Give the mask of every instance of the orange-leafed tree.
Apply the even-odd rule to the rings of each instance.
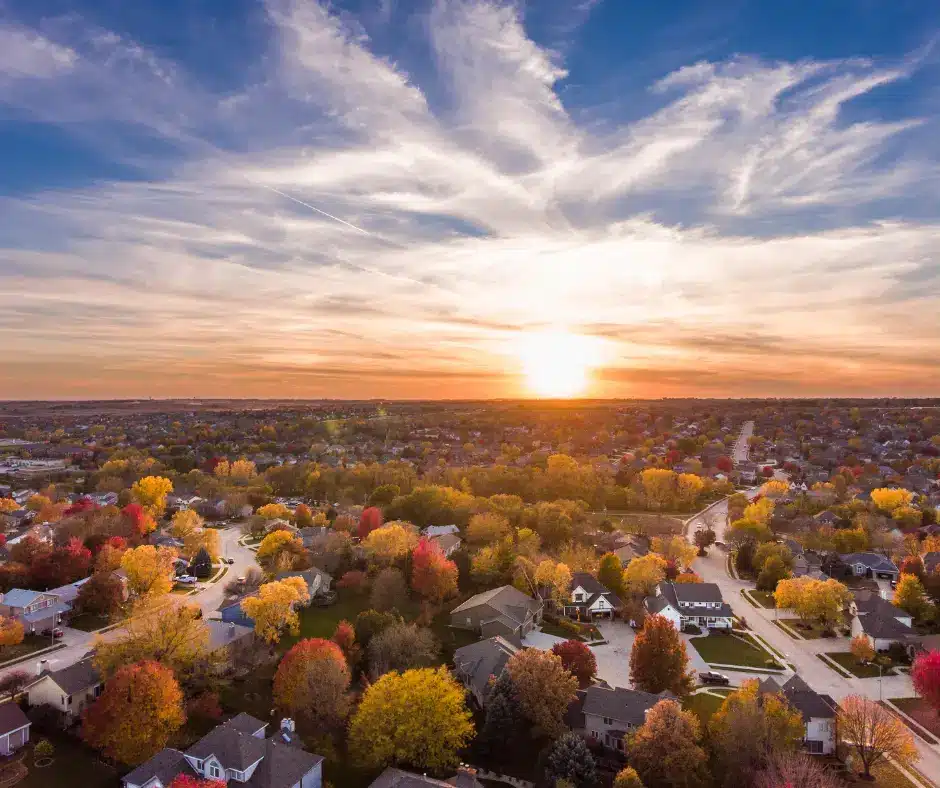
[[[630,670],[635,686],[639,689],[655,694],[668,691],[679,697],[686,695],[691,690],[692,680],[689,673],[689,659],[684,642],[670,620],[660,615],[653,615],[646,618],[643,628],[636,636],[630,656]]]
[[[273,697],[278,708],[291,715],[302,719],[310,726],[325,730],[339,726],[345,720],[350,708],[349,688],[351,677],[346,660],[340,647],[332,641],[318,638],[309,638],[300,641],[289,650],[279,664],[274,680]]]
[[[455,563],[447,559],[438,545],[426,537],[421,539],[412,552],[412,572],[411,585],[413,590],[430,602],[438,603],[457,593],[458,569]]]
[[[170,737],[178,731],[185,721],[183,694],[171,669],[152,661],[145,661],[123,667],[107,682],[101,695],[83,714],[82,735],[86,742],[108,757],[130,765],[141,763],[154,755],[165,747]]]
[[[168,788],[225,788],[226,784],[223,780],[206,779],[184,774],[179,774],[169,784]]]
[[[339,647],[346,659],[348,665],[355,666],[361,657],[361,648],[356,639],[355,629],[352,623],[347,620],[339,621],[332,637],[332,641]]]
[[[0,648],[20,644],[24,638],[24,628],[22,623],[17,619],[10,617],[0,617]]]
[[[871,779],[871,768],[889,759],[903,766],[908,766],[920,758],[911,733],[904,723],[890,711],[876,702],[865,697],[854,695],[844,699],[839,717],[839,733],[844,742],[854,750],[862,766],[864,778]]]

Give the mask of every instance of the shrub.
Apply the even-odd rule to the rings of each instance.
[[[34,756],[38,758],[49,758],[54,754],[55,749],[51,742],[47,739],[41,739],[34,747]]]

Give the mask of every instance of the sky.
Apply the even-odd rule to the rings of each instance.
[[[599,397],[940,396],[940,4],[911,0],[724,1],[538,0],[0,0],[0,399],[181,397],[502,398],[552,393],[540,380],[582,380],[565,393]]]

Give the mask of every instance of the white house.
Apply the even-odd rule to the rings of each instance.
[[[853,637],[864,634],[876,651],[887,651],[894,642],[910,647],[914,645],[918,636],[914,630],[912,616],[881,597],[877,592],[863,590],[855,593],[849,605],[849,613],[852,617],[851,622],[851,633]]]
[[[74,664],[54,672],[44,671],[38,680],[29,687],[28,694],[30,707],[45,704],[53,707],[63,714],[67,725],[77,719],[85,708],[97,699],[102,689],[101,677],[92,663],[92,658],[87,657]]]
[[[677,629],[681,630],[685,625],[690,624],[709,629],[731,629],[733,625],[733,612],[728,604],[724,602],[721,592],[717,584],[711,583],[681,583],[663,582],[657,586],[655,595],[646,598],[644,602],[646,610],[651,614],[659,614],[670,620]]]
[[[565,615],[585,620],[600,617],[613,618],[614,614],[622,608],[622,603],[620,599],[589,573],[578,572],[573,574],[569,589],[570,595],[562,609]]]
[[[816,693],[797,675],[795,675],[781,687],[770,676],[760,683],[760,693],[782,694],[792,708],[800,712],[803,719],[805,733],[803,743],[806,750],[811,754],[829,755],[835,752],[837,739],[837,718],[838,706],[832,697]]]
[[[31,724],[17,703],[11,700],[0,705],[0,756],[8,756],[29,742],[29,730]]]

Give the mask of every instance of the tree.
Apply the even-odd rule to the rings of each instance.
[[[175,553],[171,548],[144,545],[127,551],[122,555],[121,566],[127,575],[128,591],[139,597],[158,597],[169,593],[173,586]]]
[[[165,511],[167,495],[173,491],[173,484],[169,479],[159,476],[146,476],[135,482],[131,489],[133,499],[145,509],[152,517],[157,518],[161,517]]]
[[[110,571],[99,571],[92,574],[85,583],[80,586],[76,599],[76,607],[82,612],[102,616],[110,616],[117,612],[123,603],[124,588],[121,580]]]
[[[872,501],[880,511],[890,514],[900,507],[909,506],[913,499],[913,493],[909,490],[901,488],[879,488],[871,491],[870,496]]]
[[[408,669],[434,666],[438,659],[440,646],[431,630],[414,624],[397,623],[385,629],[371,638],[368,648],[370,672],[373,679],[391,671],[404,671]]]
[[[614,780],[612,788],[645,788],[636,770],[632,767],[627,766],[619,771]]]
[[[828,630],[832,630],[842,619],[842,611],[851,599],[851,594],[843,584],[833,579],[821,581],[806,577],[781,580],[777,586],[774,596],[776,607],[780,609],[792,608],[804,623],[816,621]]]
[[[716,542],[716,532],[710,528],[700,528],[695,531],[693,538],[697,547],[699,556],[705,556],[708,547]]]
[[[923,617],[930,605],[923,585],[916,575],[910,574],[902,574],[897,584],[893,601],[895,605],[908,613],[915,618],[919,619]]]
[[[302,558],[306,554],[302,540],[287,530],[275,530],[265,536],[259,546],[257,553],[257,561],[265,570],[272,574],[279,572],[290,571],[298,558]]]
[[[321,730],[328,730],[341,724],[346,719],[350,706],[349,688],[351,676],[347,662],[339,646],[334,642],[317,638],[299,640],[285,655],[279,664],[274,680],[273,697],[277,707],[293,717],[301,718],[306,724]]]
[[[511,529],[507,518],[499,514],[491,512],[487,512],[474,515],[470,520],[466,534],[468,543],[475,546],[480,546],[497,542],[510,535]]]
[[[213,560],[217,560],[221,555],[222,551],[221,546],[221,538],[218,529],[206,528],[191,533],[185,538],[184,542],[183,555],[190,557],[197,555],[201,551],[205,552],[210,558],[210,565]]]
[[[141,763],[165,748],[169,739],[184,724],[183,694],[171,669],[153,661],[146,661],[123,667],[115,673],[105,685],[102,694],[83,714],[82,736],[89,745],[102,751],[104,755],[130,765]]]
[[[682,697],[690,691],[693,683],[688,671],[689,659],[684,642],[671,622],[661,615],[646,616],[643,627],[635,638],[630,657],[630,668],[633,681],[637,688],[655,694],[668,691],[677,696]]]
[[[793,555],[789,548],[784,544],[773,542],[765,542],[758,546],[751,561],[753,571],[759,573],[763,570],[766,563],[773,558],[778,558],[786,571],[791,570],[793,565]]]
[[[783,561],[779,556],[773,556],[764,563],[763,568],[758,575],[756,587],[761,591],[774,592],[779,582],[789,577],[790,573]]]
[[[360,516],[357,534],[361,540],[366,538],[371,532],[381,527],[383,523],[382,510],[375,506],[371,506],[364,509]]]
[[[363,649],[367,649],[373,637],[390,627],[403,622],[402,618],[396,614],[388,612],[382,612],[371,609],[359,613],[356,618],[354,626],[356,639]]]
[[[754,784],[754,788],[844,788],[845,784],[841,778],[823,768],[816,759],[819,756],[812,756],[802,752],[798,753],[785,752],[772,754],[765,769],[757,775]]]
[[[24,640],[24,627],[21,621],[15,618],[0,616],[0,649],[7,646],[19,645]]]
[[[211,576],[212,572],[212,560],[207,550],[201,546],[194,556],[189,566],[189,570],[192,575],[198,578],[207,578]]]
[[[173,779],[167,788],[225,788],[226,784],[224,780],[204,779],[185,774],[179,774]]]
[[[296,508],[294,512],[294,520],[297,527],[302,528],[312,527],[314,524],[314,517],[309,507],[305,504],[301,503]]]
[[[746,543],[757,543],[769,541],[774,537],[769,527],[765,524],[743,518],[733,521],[727,531],[727,541],[731,543],[734,547],[739,547]]]
[[[677,474],[671,470],[660,468],[648,468],[640,474],[641,485],[649,507],[653,509],[660,510],[667,508],[675,502],[677,491]]]
[[[515,556],[515,547],[511,537],[507,537],[493,545],[488,545],[479,550],[473,557],[471,563],[471,573],[477,581],[487,583],[493,583],[508,577],[513,567]]]
[[[728,455],[722,455],[717,458],[715,462],[716,468],[723,473],[728,474],[733,470],[733,461]]]
[[[394,521],[370,532],[362,542],[362,546],[371,559],[377,564],[387,566],[404,557],[414,548],[418,541],[417,535],[413,527],[405,523]]]
[[[701,495],[705,489],[705,482],[699,475],[690,473],[680,473],[677,478],[677,486],[676,493],[679,503],[687,507],[693,505]]]
[[[178,539],[184,539],[192,533],[204,527],[204,520],[194,509],[183,509],[176,512],[173,516],[170,529],[172,536]]]
[[[911,671],[911,677],[915,691],[940,715],[940,649],[919,654],[914,661]]]
[[[286,505],[278,503],[270,503],[258,508],[255,515],[263,520],[270,522],[276,520],[289,520],[291,515],[290,511]]]
[[[400,570],[393,567],[389,567],[382,570],[378,573],[372,582],[370,597],[370,604],[372,608],[379,611],[403,610],[408,601],[408,592],[404,576]]]
[[[592,650],[579,640],[570,639],[554,645],[551,650],[561,659],[563,665],[578,681],[579,685],[583,688],[590,685],[597,672],[596,658]]]
[[[650,596],[654,593],[657,585],[665,579],[667,562],[660,556],[654,553],[650,553],[645,556],[633,558],[626,567],[623,578],[624,586],[627,593],[640,597]]]
[[[157,525],[153,515],[138,503],[133,502],[128,504],[121,509],[121,516],[122,520],[133,533],[138,536],[144,536],[156,529]]]
[[[862,664],[870,662],[875,658],[875,650],[867,636],[863,634],[859,634],[851,640],[850,651],[857,661]]]
[[[96,638],[94,662],[96,668],[106,679],[123,667],[145,661],[157,662],[170,668],[179,676],[186,676],[192,671],[197,662],[207,657],[210,638],[209,630],[198,605],[164,605],[157,603],[138,604],[122,628],[123,636],[115,639]]]
[[[352,624],[346,620],[340,620],[337,625],[331,640],[337,644],[346,659],[348,665],[353,666],[357,664],[361,656],[361,648],[356,641],[356,635]]]
[[[254,621],[255,633],[268,643],[275,643],[279,641],[282,633],[285,629],[295,636],[299,631],[299,619],[295,606],[309,602],[309,592],[306,582],[300,577],[290,577],[283,580],[263,584],[258,591],[258,595],[245,598],[241,603],[242,612]]]
[[[8,695],[11,700],[29,684],[32,683],[35,677],[26,671],[20,670],[15,670],[0,677],[0,697],[6,698]]]
[[[636,732],[631,742],[629,760],[647,788],[701,788],[708,783],[706,764],[707,758],[704,749],[700,746],[701,730],[697,717],[691,712],[682,710],[677,702],[663,699],[648,712],[645,722]]]
[[[245,483],[257,475],[255,463],[246,459],[242,458],[230,463],[226,460],[223,460],[216,465],[214,469],[214,474],[220,478],[227,478],[238,483]]]
[[[597,573],[597,577],[598,581],[615,594],[619,596],[624,595],[623,580],[623,571],[621,562],[619,558],[615,553],[610,552],[603,555],[600,560]]]
[[[673,562],[680,567],[688,567],[694,559],[697,553],[696,549],[682,536],[673,536],[668,538],[653,537],[651,547],[652,551],[660,555],[668,562]]]
[[[13,498],[5,497],[0,497],[0,513],[9,513],[19,510],[20,506]]]
[[[744,511],[742,516],[744,520],[766,526],[770,523],[775,507],[774,502],[768,498],[764,497],[757,499],[745,507]]]
[[[570,703],[575,699],[578,682],[564,666],[560,657],[553,653],[530,648],[519,651],[510,658],[506,667],[516,691],[518,701],[523,714],[534,724],[550,735],[558,734],[565,729],[563,719]]]
[[[911,734],[903,722],[890,711],[865,697],[853,695],[843,700],[839,717],[839,735],[856,753],[862,765],[864,777],[871,780],[871,769],[879,763],[889,758],[902,766],[910,766],[920,757]]]
[[[439,604],[447,598],[456,594],[458,589],[458,570],[455,563],[447,559],[437,543],[423,537],[412,552],[412,569],[411,586],[414,591],[432,603]]]
[[[703,582],[702,578],[694,572],[690,571],[686,571],[678,574],[673,582],[677,584],[697,584]]]
[[[485,747],[490,750],[490,754],[497,758],[506,751],[506,747],[511,743],[518,731],[523,718],[522,712],[516,697],[516,689],[509,674],[504,669],[492,683],[485,707],[485,721],[480,736]]]
[[[547,559],[539,563],[534,574],[535,583],[537,587],[547,589],[550,598],[557,604],[562,604],[568,597],[572,580],[571,572],[565,564]]]
[[[459,751],[469,743],[474,731],[471,715],[465,704],[465,690],[444,667],[434,669],[429,668],[386,673],[366,690],[350,724],[348,742],[353,760],[369,768],[394,765],[419,769],[439,770],[457,765]]]
[[[546,777],[552,785],[557,785],[559,780],[568,780],[574,786],[587,788],[596,784],[598,779],[596,764],[583,738],[577,734],[569,732],[563,735],[554,742],[546,759],[545,770]]]
[[[749,785],[758,771],[766,767],[770,755],[777,752],[792,752],[798,750],[804,735],[804,726],[801,713],[790,707],[781,693],[760,693],[758,680],[747,680],[739,690],[730,694],[709,721],[709,738],[714,750],[718,767],[715,773],[722,774],[725,786]]]
[[[771,480],[764,483],[760,489],[760,495],[770,499],[775,500],[787,494],[789,490],[789,486],[786,482],[778,480]]]

